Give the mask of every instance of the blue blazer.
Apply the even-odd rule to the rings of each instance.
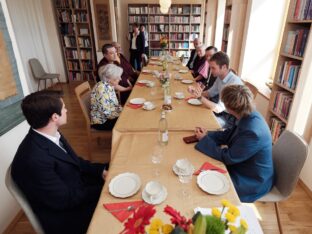
[[[37,216],[46,234],[47,233],[85,233],[91,219],[103,185],[103,181],[101,177],[104,168],[104,164],[94,164],[80,158],[76,154],[67,142],[63,136],[60,140],[67,153],[47,138],[30,129],[29,133],[26,136],[19,147],[12,163],[12,175],[13,179],[24,194],[28,200],[34,212]]]
[[[237,125],[228,130],[209,133],[196,144],[195,148],[201,152],[211,157],[224,163],[227,167],[236,190],[242,202],[253,202],[268,192],[272,188],[274,173],[272,157],[272,141],[270,131],[266,123],[263,118],[259,113],[254,111],[247,117],[240,119]],[[220,145],[227,145],[227,148],[221,148]]]

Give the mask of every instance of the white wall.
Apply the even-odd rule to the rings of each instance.
[[[284,16],[287,11],[286,9],[288,1],[282,0],[249,0],[248,2],[246,20],[245,29],[241,54],[240,66],[238,71],[242,79],[247,80],[256,85],[256,86],[263,85],[266,80],[273,76],[273,73],[275,68],[284,20]]]
[[[222,44],[223,28],[224,24],[225,10],[226,4],[226,0],[218,0],[217,9],[217,17],[216,22],[215,37],[214,46],[221,50]]]
[[[2,233],[18,212],[20,208],[14,199],[10,194],[6,188],[4,180],[6,171],[12,161],[18,146],[22,140],[23,136],[25,135],[29,128],[28,124],[24,121],[13,129],[8,132],[0,137],[0,147],[1,151],[0,156],[0,178],[2,178],[0,182],[0,208],[0,233]],[[12,27],[12,23],[10,19],[9,14],[5,0],[0,0],[6,21],[11,40],[17,64],[22,87],[24,95],[28,95],[29,91],[27,84],[26,77],[23,69],[23,65],[20,54],[20,51],[18,51],[17,45],[14,33]],[[14,118],[14,116],[11,117]]]
[[[31,92],[38,90],[37,89],[37,82],[33,79],[29,65],[28,60],[33,57],[38,58],[47,72],[56,73],[60,73],[61,77],[61,81],[65,82],[66,81],[62,55],[54,18],[54,13],[51,1],[49,0],[9,0],[7,3],[14,30],[16,37],[18,47],[21,52],[21,58],[27,79],[27,83]]]

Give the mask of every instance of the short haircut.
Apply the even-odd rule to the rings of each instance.
[[[133,23],[132,25],[133,29],[134,27],[138,28],[139,27],[138,23]]]
[[[249,88],[244,85],[229,85],[225,87],[224,87],[221,93],[221,99],[224,104],[226,108],[231,110],[243,117],[250,115],[254,108],[253,105],[253,95],[249,89]]]
[[[199,50],[205,50],[205,46],[202,44],[199,45],[194,49]]]
[[[211,62],[212,61],[216,62],[217,66],[218,64],[220,68],[224,65],[226,65],[227,68],[229,68],[229,62],[230,62],[229,58],[227,54],[221,51],[220,51],[216,53],[210,58],[209,62],[210,61]]]
[[[49,121],[53,114],[61,115],[61,113],[63,106],[63,102],[60,100],[63,96],[63,91],[45,90],[37,92],[30,94],[23,99],[21,106],[23,113],[28,123],[32,128],[37,129],[44,127],[49,123]]]
[[[103,54],[107,54],[109,48],[113,48],[115,47],[111,44],[104,44],[102,47],[102,52]]]
[[[216,52],[218,51],[216,47],[212,46],[208,46],[205,50],[207,51],[211,50],[215,50],[213,51]]]
[[[118,77],[120,78],[119,80],[121,80],[121,75],[122,75],[123,71],[124,70],[120,67],[114,64],[106,64],[108,65],[101,66],[99,69],[98,74],[101,80],[103,81],[107,81],[113,78],[113,79],[117,79],[115,78]]]

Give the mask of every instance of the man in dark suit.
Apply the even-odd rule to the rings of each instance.
[[[141,63],[142,55],[144,54],[145,46],[145,40],[144,35],[143,33],[139,31],[139,27],[137,23],[134,23],[132,27],[133,31],[134,32],[130,33],[130,62],[131,64],[136,70],[141,71]]]
[[[62,97],[62,93],[55,91],[42,91],[33,93],[24,98],[21,106],[25,117],[31,128],[19,147],[12,163],[12,176],[14,181],[24,194],[33,210],[37,216],[45,233],[85,233],[87,229],[100,194],[106,173],[107,165],[98,163],[91,163],[78,157],[62,135],[58,131],[59,127],[67,123],[67,118],[66,109]]]
[[[194,62],[195,64],[197,59],[198,59],[196,51],[196,49],[199,45],[200,47],[202,43],[201,42],[198,38],[195,38],[193,42],[194,48],[191,52],[190,58],[186,66],[191,70],[193,70],[194,66]]]

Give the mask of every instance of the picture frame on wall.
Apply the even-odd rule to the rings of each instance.
[[[0,4],[0,65],[0,113],[0,136],[4,134],[10,130],[23,121],[24,121],[24,117],[20,105],[21,101],[24,96],[22,89],[18,71],[15,57],[10,36],[8,30],[1,3]]]
[[[111,43],[112,41],[112,33],[111,22],[110,17],[111,19],[110,10],[110,5],[109,0],[93,0],[94,11],[95,15],[95,19],[96,31],[95,29],[96,35],[97,47],[100,52],[102,47],[102,46],[107,43]]]

